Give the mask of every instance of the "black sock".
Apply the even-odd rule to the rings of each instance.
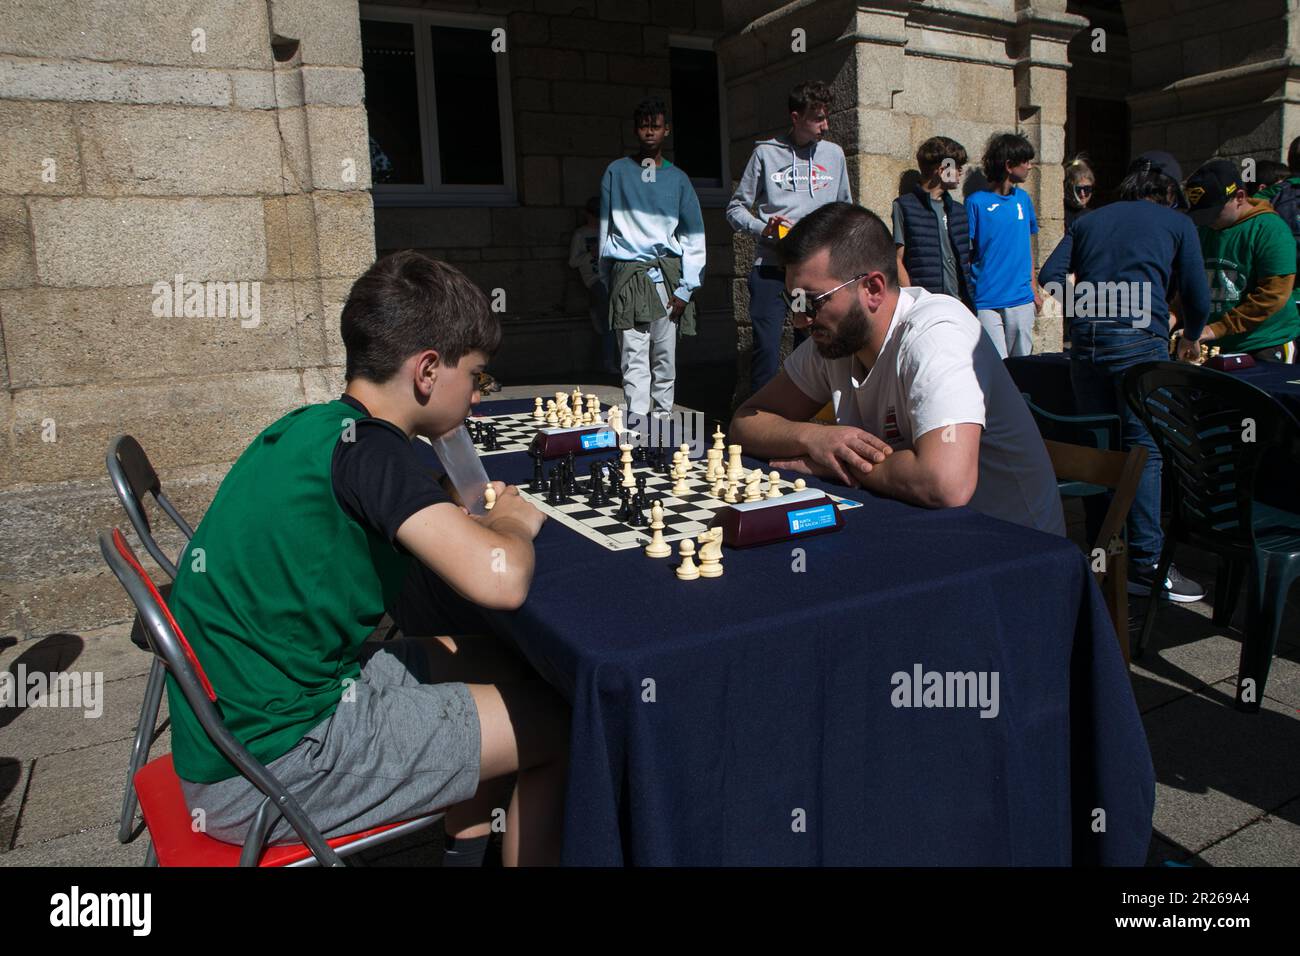
[[[479,837],[458,839],[448,835],[445,839],[443,862],[443,867],[467,867],[478,868],[482,867],[486,850],[489,842],[489,835]]]

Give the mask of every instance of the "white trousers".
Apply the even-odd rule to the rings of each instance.
[[[977,316],[980,323],[988,333],[1001,357],[1030,355],[1032,351],[1032,333],[1036,312],[1034,303],[1030,302],[1022,305],[996,309],[978,309]]]
[[[618,332],[624,395],[629,412],[641,415],[650,415],[652,399],[654,410],[669,413],[673,410],[675,383],[675,355],[677,339],[677,324],[666,316],[654,320],[646,329],[627,329]],[[662,284],[657,284],[661,299],[667,300],[666,291]]]

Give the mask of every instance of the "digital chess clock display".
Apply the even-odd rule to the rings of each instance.
[[[789,512],[787,516],[791,533],[802,533],[835,525],[835,506],[830,503],[817,506]]]
[[[581,446],[585,450],[616,447],[616,435],[614,431],[608,429],[589,434],[581,435]]]

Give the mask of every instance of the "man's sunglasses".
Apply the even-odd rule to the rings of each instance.
[[[866,277],[869,273],[861,273],[826,292],[811,298],[801,295],[802,303],[802,309],[796,308],[796,299],[783,289],[780,294],[788,310],[792,316],[804,318],[810,322],[815,319],[822,303],[839,290]]]
[[[1094,191],[1094,186],[1076,185],[1074,188],[1077,193],[1091,195]]]

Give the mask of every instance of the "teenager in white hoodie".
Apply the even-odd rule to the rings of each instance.
[[[750,382],[755,392],[775,376],[779,366],[779,352],[786,307],[780,295],[785,289],[785,272],[776,250],[776,243],[795,222],[826,203],[852,201],[843,149],[825,139],[829,128],[828,117],[834,97],[827,83],[809,80],[793,87],[788,102],[791,127],[783,134],[757,142],[725,214],[734,231],[749,233],[757,238],[754,264],[748,279],[753,342]],[[796,347],[807,335],[796,331]]]

